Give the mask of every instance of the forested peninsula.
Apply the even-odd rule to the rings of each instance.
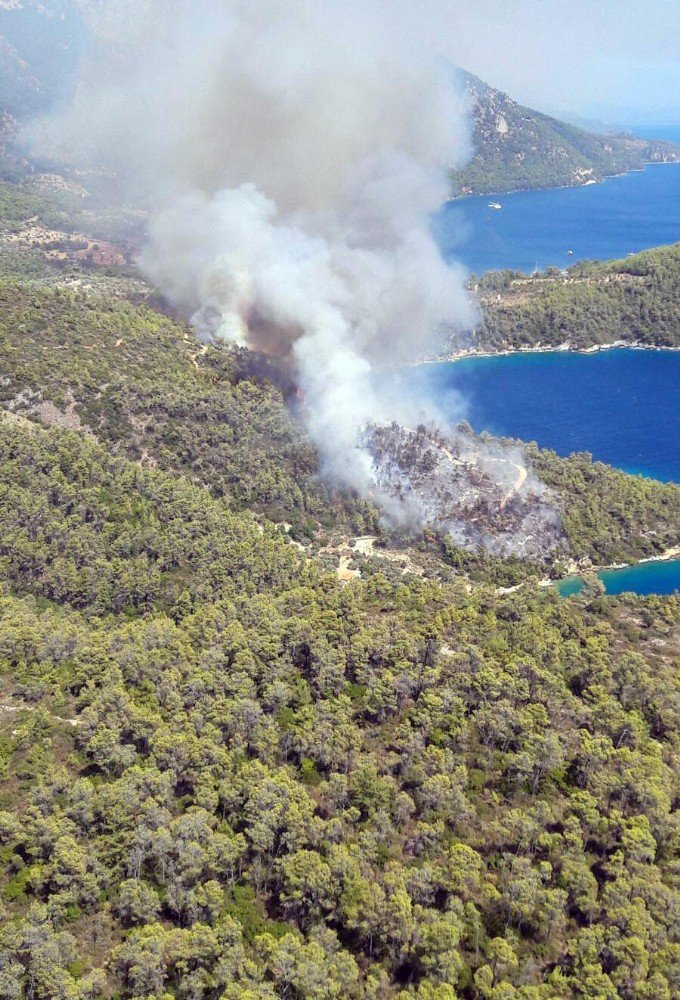
[[[463,344],[451,342],[452,354],[461,349],[493,352],[539,348],[554,349],[560,347],[582,350],[615,344],[647,347],[680,348],[680,247],[679,243],[646,251],[612,262],[580,262],[564,271],[554,268],[529,276],[521,272],[509,271],[490,272],[472,281],[472,290],[480,306],[481,320],[470,341]]]
[[[468,98],[473,126],[473,156],[466,166],[452,174],[453,195],[493,194],[511,191],[584,185],[633,170],[642,170],[646,163],[677,162],[680,158],[680,147],[673,142],[643,139],[626,132],[598,133],[578,127],[517,103],[510,96],[469,73],[459,70],[460,78]]]

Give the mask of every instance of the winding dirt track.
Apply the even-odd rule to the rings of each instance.
[[[508,460],[502,459],[496,461],[509,465],[518,470],[518,476],[508,492],[506,493],[501,502],[501,509],[505,508],[510,500],[519,492],[528,477],[528,472],[526,468]]]
[[[517,470],[517,478],[502,499],[500,505],[501,510],[505,509],[510,500],[519,492],[528,477],[528,472],[525,467],[507,459],[493,458],[488,460],[501,464],[508,465]],[[454,465],[460,465],[465,464],[462,460],[454,455],[449,449],[433,440],[431,438],[427,438],[428,443],[436,450],[443,455]]]

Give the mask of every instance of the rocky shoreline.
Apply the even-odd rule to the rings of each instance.
[[[680,350],[680,347],[648,344],[619,340],[609,343],[592,345],[586,348],[580,348],[568,342],[555,346],[543,344],[517,348],[502,348],[497,350],[473,347],[461,348],[443,355],[426,358],[411,365],[449,363],[472,358],[488,358],[537,353],[570,353],[588,355],[610,350],[626,348],[643,351],[661,351],[674,352]],[[538,581],[538,586],[543,587],[553,586],[562,580],[585,575],[598,574],[605,571],[621,569],[649,563],[670,561],[680,558],[680,545],[676,545],[656,555],[637,560],[633,562],[603,565],[595,565],[588,562],[569,561],[565,567],[565,574],[558,577],[546,577]],[[530,581],[508,588],[498,588],[498,593],[511,593],[527,585]]]
[[[538,581],[538,586],[543,588],[550,587],[572,578],[597,575],[603,572],[628,568],[651,563],[672,561],[680,558],[680,544],[670,548],[657,555],[641,559],[631,563],[621,563],[598,566],[575,562],[568,563],[566,575],[555,578],[551,577],[545,577]],[[499,588],[498,593],[511,592],[526,584],[521,584],[513,588]]]
[[[578,575],[584,572],[595,573],[628,568],[649,563],[672,561],[680,558],[680,545],[675,545],[657,555],[637,560],[631,563],[622,563],[599,566],[593,566],[586,569],[578,568],[573,575]]]
[[[510,356],[520,354],[549,353],[570,353],[588,355],[621,348],[645,351],[655,351],[674,352],[679,351],[680,347],[648,344],[619,340],[609,343],[592,345],[586,348],[582,348],[566,342],[556,346],[543,344],[514,348],[510,347],[497,349],[472,347],[462,348],[443,355],[429,356],[417,361],[411,362],[410,366],[429,364],[450,363],[471,358],[489,358]]]

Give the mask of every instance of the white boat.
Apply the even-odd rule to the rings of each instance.
[[[489,202],[488,207],[491,209],[498,210],[502,209],[502,204],[496,201],[491,201],[493,202]]]

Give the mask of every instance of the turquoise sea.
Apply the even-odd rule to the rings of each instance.
[[[435,221],[436,234],[444,255],[464,262],[473,273],[479,274],[491,269],[517,269],[528,273],[551,266],[566,267],[582,259],[616,259],[631,253],[680,240],[680,164],[659,164],[596,184],[579,187],[520,192],[490,197],[469,197],[447,203]],[[502,210],[489,209],[489,202],[496,200],[502,204]]]
[[[604,584],[606,592],[611,595],[615,595],[630,591],[640,594],[672,594],[680,591],[680,560],[675,560],[647,562],[624,568],[603,571],[597,575]],[[584,585],[579,576],[562,580],[557,586],[562,597],[571,596],[580,593]]]

